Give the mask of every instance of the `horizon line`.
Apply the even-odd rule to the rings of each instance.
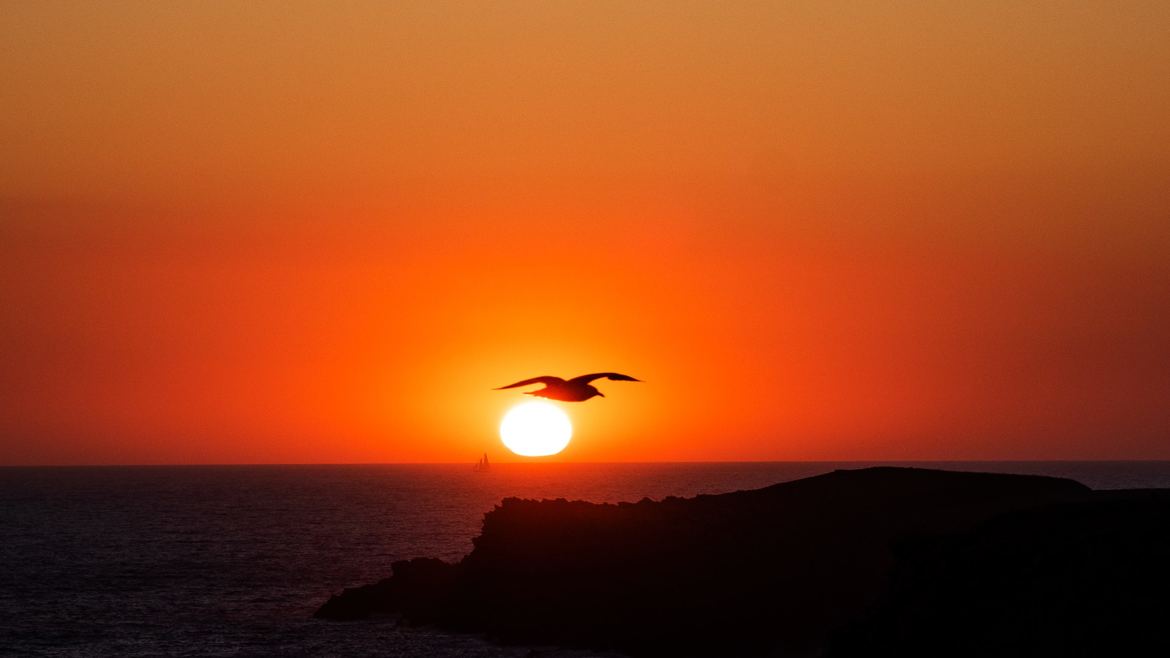
[[[1149,463],[1170,462],[1170,458],[1050,459],[836,459],[774,460],[672,460],[650,461],[602,461],[514,460],[496,461],[494,465],[667,465],[768,464],[936,464],[1071,463]],[[189,463],[167,462],[133,463],[56,463],[0,464],[0,469],[41,468],[97,468],[244,467],[383,466],[464,466],[474,464],[466,461],[418,462],[211,462]]]

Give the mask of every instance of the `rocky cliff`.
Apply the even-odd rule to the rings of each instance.
[[[895,468],[872,468],[832,473],[752,491],[611,505],[576,501],[507,499],[486,515],[472,552],[456,565],[425,559],[396,563],[392,578],[335,596],[318,611],[319,618],[350,619],[380,612],[400,613],[410,621],[484,633],[503,642],[544,643],[618,650],[637,655],[972,655],[1044,655],[1050,649],[1116,644],[1119,633],[1154,635],[1149,615],[1118,619],[1111,611],[1168,610],[1152,593],[1166,581],[1170,542],[1170,496],[1162,492],[1094,492],[1073,481],[1053,478]]]

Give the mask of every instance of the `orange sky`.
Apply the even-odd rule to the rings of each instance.
[[[980,459],[1170,458],[1170,11],[1167,3],[694,3],[670,2],[493,3],[7,3],[0,26],[0,464],[473,461],[484,449],[503,460],[495,425],[521,394],[487,390],[529,376],[617,369],[646,383],[600,382],[609,397],[567,407],[577,429],[567,460]]]

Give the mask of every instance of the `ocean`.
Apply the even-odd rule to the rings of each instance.
[[[392,618],[342,623],[313,620],[312,614],[332,593],[387,577],[392,561],[427,555],[454,561],[470,551],[484,513],[505,497],[582,499],[598,502],[632,501],[750,489],[830,471],[878,463],[774,463],[566,464],[547,463],[497,464],[487,473],[474,472],[470,465],[331,465],[0,468],[0,654],[58,656],[259,655],[530,656],[533,647],[500,647],[480,637],[398,625]],[[1098,489],[1170,487],[1170,462],[898,462],[903,465],[1069,477]],[[544,656],[582,656],[590,653],[538,647],[535,653]]]

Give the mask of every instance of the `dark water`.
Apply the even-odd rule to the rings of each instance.
[[[461,465],[18,468],[0,469],[0,653],[47,655],[287,655],[526,656],[530,649],[497,647],[477,637],[398,627],[391,619],[341,624],[312,620],[311,613],[334,591],[386,577],[391,561],[422,555],[456,560],[470,550],[484,512],[504,497],[565,498],[610,502],[748,489],[866,463],[721,463],[707,464],[502,464],[483,474]],[[930,463],[945,468],[1066,476],[1096,488],[1170,487],[1170,462]],[[575,652],[541,651],[541,655],[582,655]]]

